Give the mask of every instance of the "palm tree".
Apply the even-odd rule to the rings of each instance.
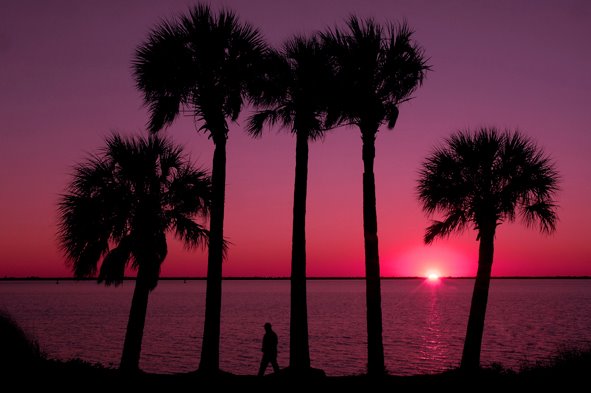
[[[169,140],[156,137],[126,139],[114,134],[106,140],[106,147],[102,153],[77,166],[71,183],[59,203],[59,241],[76,278],[93,277],[97,271],[97,265],[101,260],[98,281],[109,285],[122,283],[126,267],[130,264],[137,274],[122,355],[120,368],[127,372],[138,371],[143,333],[149,294],[157,285],[161,265],[167,255],[166,232],[172,232],[190,248],[207,244],[208,232],[194,219],[206,217],[209,211],[210,181],[206,173],[193,167],[183,156],[181,148],[172,144]]]
[[[364,168],[363,179],[363,210],[365,253],[367,321],[368,341],[368,374],[380,376],[385,373],[382,337],[382,323],[379,256],[378,251],[377,220],[374,170],[375,140],[379,127],[385,123],[391,130],[395,125],[398,115],[398,106],[411,98],[412,93],[420,86],[429,67],[422,50],[412,39],[413,31],[404,23],[397,26],[391,25],[386,30],[372,19],[362,21],[353,15],[348,21],[346,30],[334,29],[322,34],[324,45],[332,56],[340,89],[333,104],[334,116],[338,118],[342,124],[352,124],[357,126],[361,132],[362,140],[362,156]]]
[[[272,70],[268,84],[263,90],[264,94],[256,100],[260,110],[249,119],[249,133],[255,137],[261,136],[264,123],[272,125],[278,123],[296,135],[296,160],[293,211],[291,270],[290,352],[290,371],[304,373],[310,369],[306,288],[306,209],[308,162],[308,141],[314,141],[322,137],[325,130],[326,110],[331,90],[330,82],[333,74],[324,50],[316,37],[308,38],[301,36],[296,36],[285,43],[280,53],[274,53],[270,55],[267,63]]]
[[[455,232],[460,232],[472,225],[476,231],[479,244],[478,267],[472,299],[461,364],[462,369],[472,371],[479,368],[481,347],[493,259],[495,234],[498,226],[505,222],[512,222],[519,216],[529,227],[537,223],[542,232],[549,233],[555,230],[557,219],[554,197],[557,190],[558,174],[550,160],[535,144],[532,140],[517,132],[500,132],[494,128],[481,128],[476,132],[460,131],[451,136],[443,147],[435,149],[422,165],[418,187],[418,194],[424,211],[431,216],[437,212],[443,215],[443,221],[433,221],[426,231],[425,242],[429,245],[436,237],[446,237]]]
[[[232,11],[222,11],[215,15],[208,5],[197,5],[177,20],[162,22],[152,30],[146,42],[137,49],[134,62],[134,70],[137,87],[144,93],[144,100],[150,111],[149,128],[151,132],[157,132],[174,121],[182,110],[189,112],[201,125],[198,131],[207,133],[215,145],[212,169],[212,197],[204,331],[200,365],[200,370],[212,373],[219,371],[219,352],[222,282],[222,263],[224,256],[224,241],[223,231],[226,169],[226,144],[228,133],[228,120],[236,121],[242,108],[245,93],[255,88],[260,76],[257,65],[264,57],[266,46],[259,32],[248,24],[240,22]]]

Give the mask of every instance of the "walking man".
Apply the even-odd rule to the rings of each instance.
[[[262,349],[263,355],[260,366],[258,376],[260,377],[264,376],[264,374],[269,363],[271,364],[275,373],[278,373],[280,370],[277,361],[277,352],[278,338],[276,334],[272,329],[272,324],[267,322],[264,326],[265,334],[263,338]]]

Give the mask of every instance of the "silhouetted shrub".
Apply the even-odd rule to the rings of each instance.
[[[0,311],[0,370],[7,375],[11,373],[29,370],[38,366],[42,357],[38,344],[27,335],[24,331],[7,313]]]

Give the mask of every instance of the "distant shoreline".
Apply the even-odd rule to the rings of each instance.
[[[495,276],[490,279],[517,280],[552,280],[556,279],[563,280],[568,279],[581,280],[586,280],[591,279],[591,276]],[[38,277],[32,276],[30,277],[1,277],[0,281],[96,281],[96,278],[85,278],[79,279],[71,277]],[[251,277],[224,277],[223,280],[228,281],[254,281],[264,280],[285,281],[290,279],[290,277],[260,277],[255,276]],[[364,280],[364,277],[308,277],[307,280],[313,281],[341,280]],[[161,277],[159,281],[205,281],[207,277]],[[382,277],[381,280],[425,280],[425,277],[414,276],[416,277]],[[473,279],[476,277],[442,277],[439,279],[451,279],[456,280]],[[135,277],[127,277],[124,280],[134,281]]]

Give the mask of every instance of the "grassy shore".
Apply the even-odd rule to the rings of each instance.
[[[591,351],[569,351],[556,356],[552,359],[523,369],[517,372],[499,367],[483,369],[476,374],[466,375],[457,370],[451,370],[440,374],[409,376],[400,377],[391,375],[378,379],[372,379],[363,375],[336,377],[294,378],[287,375],[270,375],[263,378],[225,373],[214,376],[205,376],[198,373],[164,374],[139,373],[132,376],[121,375],[118,370],[75,360],[65,362],[41,358],[25,367],[13,371],[9,374],[23,387],[42,388],[46,390],[57,388],[71,390],[117,391],[145,389],[149,391],[160,390],[167,392],[202,391],[233,391],[237,389],[246,389],[261,392],[282,391],[295,389],[300,390],[313,390],[372,391],[423,391],[429,389],[448,389],[488,391],[506,388],[517,389],[562,389],[582,387],[585,392],[589,385],[588,375],[591,371]]]

